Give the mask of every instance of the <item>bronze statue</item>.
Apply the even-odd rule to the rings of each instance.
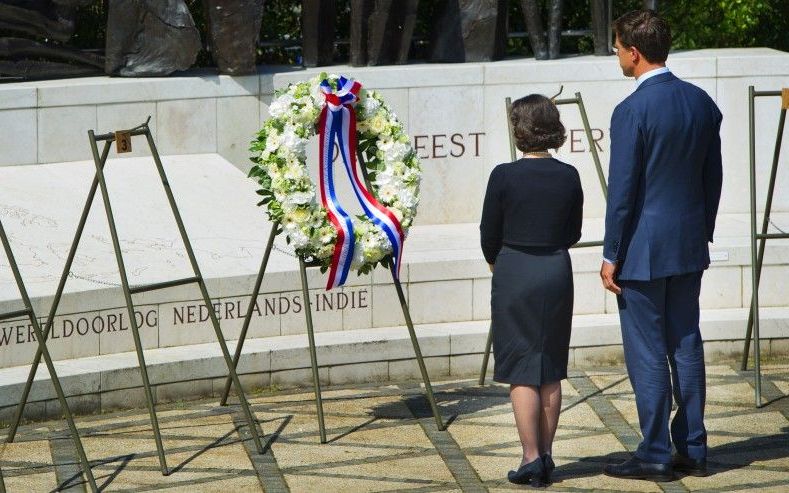
[[[559,57],[560,53],[561,28],[563,0],[550,0],[546,1],[549,17],[548,23],[547,40],[542,21],[542,2],[537,0],[521,0],[521,4],[532,50],[536,59],[540,60],[547,59],[555,59]]]
[[[29,79],[94,75],[100,73],[105,61],[102,56],[61,45],[55,45],[19,37],[1,37],[0,45],[0,77],[15,79]],[[5,0],[0,3],[0,29],[12,32],[65,43],[70,39],[75,30],[76,8],[89,4],[92,0]]]
[[[210,51],[213,59],[221,73],[231,75],[251,74],[256,72],[256,50],[260,35],[263,10],[263,0],[204,0],[204,9],[208,23]]]
[[[364,65],[375,65],[398,64],[406,63],[408,60],[419,0],[351,0],[351,11],[350,63],[357,66]]]
[[[435,62],[474,62],[495,60],[503,57],[506,45],[506,20],[507,4],[506,0],[448,0],[440,3],[438,10],[435,14],[431,38],[429,60]]]
[[[192,66],[201,47],[200,36],[184,0],[109,0],[106,47],[106,61],[105,70],[107,74],[126,76],[158,76],[167,75],[178,70],[186,70]]]

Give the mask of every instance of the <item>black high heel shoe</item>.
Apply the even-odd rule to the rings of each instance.
[[[552,484],[552,474],[555,468],[555,464],[550,454],[544,454],[541,458],[543,463],[545,472],[542,480],[546,485]]]
[[[542,482],[545,475],[545,466],[541,457],[539,457],[532,462],[520,466],[517,471],[511,470],[507,475],[509,482],[516,484],[529,484],[535,487],[542,487],[546,485]]]

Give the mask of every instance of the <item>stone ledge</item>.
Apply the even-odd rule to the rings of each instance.
[[[585,55],[560,60],[538,61],[529,58],[482,63],[446,64],[421,63],[404,66],[356,67],[341,65],[308,69],[291,66],[260,66],[256,75],[232,77],[194,68],[179,76],[152,78],[116,78],[103,76],[61,80],[9,83],[0,88],[0,109],[70,106],[252,95],[256,96],[272,94],[276,88],[311,77],[321,72],[344,74],[364,80],[367,87],[379,89],[444,86],[451,79],[451,85],[470,86],[499,84],[552,83],[570,80],[595,82],[624,80],[616,64],[616,58]],[[670,68],[682,78],[737,77],[756,74],[782,76],[789,72],[789,54],[769,48],[734,48],[695,50],[672,53],[669,60]]]
[[[321,381],[325,384],[343,384],[420,378],[407,329],[403,326],[315,334]],[[84,413],[143,406],[145,402],[135,352],[55,362],[59,377],[70,402],[74,402],[77,412]],[[217,343],[147,350],[145,355],[155,400],[160,402],[204,396],[218,396],[222,391],[227,371]],[[299,335],[246,340],[239,368],[242,385],[250,390],[270,386],[310,386],[312,381],[306,337]],[[429,372],[433,378],[448,376],[469,376],[478,372],[490,321],[480,321],[418,325],[416,330]],[[581,367],[622,364],[623,358],[616,315],[575,316],[569,364]],[[736,362],[741,352],[747,309],[734,310],[708,310],[703,312],[701,325],[708,359]],[[789,324],[789,308],[769,308],[762,311],[763,354],[769,357],[784,357],[789,351],[786,329]],[[41,365],[32,389],[26,418],[57,417],[60,411],[46,368]],[[0,423],[11,419],[30,366],[0,369]],[[231,341],[227,343],[232,355],[236,342]]]

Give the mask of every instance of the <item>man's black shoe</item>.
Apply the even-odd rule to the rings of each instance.
[[[672,481],[674,478],[671,464],[649,463],[634,456],[622,464],[615,465],[611,464],[605,466],[603,472],[609,476],[628,479],[637,479],[654,481],[659,482]]]
[[[676,453],[673,458],[673,466],[676,471],[690,476],[703,477],[707,476],[707,463],[706,459],[693,459]]]

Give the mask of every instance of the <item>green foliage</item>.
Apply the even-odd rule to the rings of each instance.
[[[686,0],[680,1],[666,2],[665,14],[672,27],[674,49],[692,49],[718,47],[768,46],[780,49],[789,49],[789,22],[787,14],[789,10],[786,0]]]

